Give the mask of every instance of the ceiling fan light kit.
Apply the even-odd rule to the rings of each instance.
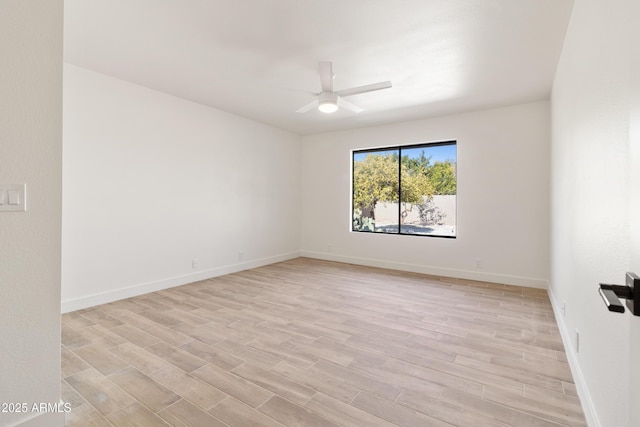
[[[323,61],[319,63],[319,70],[322,92],[317,95],[317,100],[297,110],[298,113],[304,113],[317,106],[320,111],[324,113],[332,113],[343,107],[356,113],[363,111],[363,109],[341,98],[345,97],[388,88],[392,87],[391,81],[386,81],[357,87],[336,91],[333,90],[333,81],[334,75],[332,69],[332,63],[328,61]]]
[[[322,92],[318,98],[318,108],[321,112],[326,113],[332,113],[338,110],[338,94],[331,92]]]

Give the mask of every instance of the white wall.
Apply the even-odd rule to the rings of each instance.
[[[630,48],[631,66],[631,89],[629,161],[630,173],[629,201],[630,243],[631,252],[629,269],[640,275],[640,214],[640,197],[636,197],[640,192],[640,43],[632,43]],[[629,402],[640,402],[640,349],[640,316],[630,317],[629,340],[630,344],[629,365],[623,365],[630,368]],[[640,426],[640,404],[630,404],[629,426]],[[640,2],[632,0],[629,17],[640,17]],[[640,40],[640,27],[636,25],[629,25],[630,32],[629,36],[631,40]]]
[[[537,102],[522,105],[376,127],[307,136],[302,138],[302,186],[303,190],[302,233],[302,255],[327,259],[520,285],[546,287],[549,275],[548,259],[549,201],[549,102]],[[457,139],[458,182],[457,229],[458,238],[454,239],[357,233],[350,232],[350,150],[391,145],[408,144]],[[478,257],[482,259],[483,269],[475,268]]]
[[[22,1],[3,1],[0,21],[0,184],[27,183],[27,212],[0,212],[0,403],[26,402],[28,413],[0,413],[0,426],[17,425],[27,421],[32,426],[61,426],[64,422],[64,414],[38,414],[30,411],[33,403],[57,403],[60,399],[60,289],[62,106],[62,50],[63,0],[40,1],[26,0]]]
[[[300,236],[299,136],[255,122],[71,65],[64,64],[64,133],[62,294],[63,312],[298,256]],[[200,260],[198,269],[192,268],[192,259]]]
[[[633,15],[630,10],[631,0],[616,2],[615,8],[608,0],[579,0],[575,3],[555,81],[552,97],[552,138],[551,163],[552,215],[551,246],[552,254],[550,292],[582,402],[591,426],[629,426],[629,350],[629,314],[621,315],[608,312],[597,292],[598,283],[623,283],[625,272],[629,270],[629,200],[639,196],[629,188],[629,58],[632,45],[638,40],[628,35],[627,18]],[[576,351],[576,328],[580,333],[580,348]],[[559,309],[566,300],[566,315]]]

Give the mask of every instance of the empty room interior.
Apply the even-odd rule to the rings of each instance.
[[[640,307],[635,274],[640,272],[640,32],[633,18],[640,17],[640,3],[630,0],[532,0],[324,1],[274,0],[204,1],[8,0],[0,13],[0,396],[0,426],[552,426],[627,427],[640,426]]]

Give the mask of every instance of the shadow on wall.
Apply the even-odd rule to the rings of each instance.
[[[440,218],[433,223],[429,223],[425,224],[421,217],[418,205],[413,205],[404,219],[403,224],[403,229],[413,225],[421,227],[422,232],[425,232],[425,226],[433,226],[437,225],[455,227],[456,223],[456,195],[435,195],[433,198],[433,205],[439,210]],[[378,203],[375,209],[376,226],[382,226],[385,224],[396,224],[398,215],[398,203]]]

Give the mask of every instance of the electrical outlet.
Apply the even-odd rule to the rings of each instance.
[[[580,347],[580,333],[578,329],[576,329],[575,332],[575,341],[576,353],[579,353]]]
[[[244,257],[244,253],[241,251],[239,252],[238,253],[238,261],[243,261]]]
[[[564,301],[562,302],[562,306],[561,308],[563,316],[566,315],[566,301]]]
[[[199,268],[199,260],[197,259],[193,259],[192,262],[192,268],[195,269]]]
[[[476,268],[478,269],[482,269],[483,267],[483,260],[481,258],[477,258],[476,261]]]

